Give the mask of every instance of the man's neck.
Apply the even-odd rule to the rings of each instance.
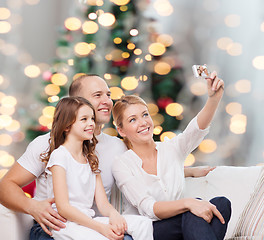
[[[94,133],[95,135],[96,136],[101,134],[102,130],[102,125],[100,124],[96,124]]]

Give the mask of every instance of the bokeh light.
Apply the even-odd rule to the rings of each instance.
[[[11,96],[3,96],[1,99],[1,103],[3,107],[9,108],[13,108],[17,103],[17,101],[15,97]]]
[[[242,45],[239,43],[232,43],[228,45],[226,51],[227,49],[227,53],[232,56],[238,56],[242,54]]]
[[[110,87],[111,97],[111,99],[116,100],[120,98],[124,95],[124,93],[122,89],[118,87]]]
[[[85,34],[93,34],[97,32],[99,28],[99,27],[97,23],[93,21],[85,21],[83,25],[82,24],[82,29]]]
[[[240,80],[235,83],[235,88],[238,92],[243,93],[249,93],[251,90],[251,82],[249,80],[243,79],[244,80]]]
[[[195,158],[193,154],[189,154],[185,160],[184,162],[184,166],[189,167],[187,166],[192,166],[195,162]]]
[[[230,131],[236,134],[244,134],[246,131],[247,122],[247,118],[246,115],[241,114],[238,114],[234,115],[231,119],[229,129],[230,127]]]
[[[39,67],[35,65],[31,65],[27,66],[24,70],[25,75],[30,78],[35,78],[39,76],[41,72]]]
[[[65,26],[68,30],[73,31],[79,30],[81,27],[81,20],[75,17],[69,17],[71,18],[67,18],[64,23]]]
[[[56,85],[52,84],[48,84],[45,88],[45,92],[46,94],[51,96],[56,95],[58,95],[60,91],[60,87]]]
[[[181,104],[177,103],[171,103],[167,105],[165,109],[166,113],[171,116],[178,116],[182,114],[183,112],[183,108]]]
[[[19,130],[20,128],[20,123],[16,120],[12,120],[12,122],[10,123],[11,124],[5,127],[7,131],[14,132]]]
[[[0,21],[0,34],[3,34],[8,33],[11,29],[11,24],[9,22],[5,21]]]
[[[75,53],[81,57],[87,56],[91,51],[91,48],[89,44],[85,42],[81,42],[77,43],[74,47],[74,49]]]
[[[44,108],[42,112],[45,117],[49,118],[53,118],[55,111],[55,107],[53,106],[48,106]]]
[[[259,70],[264,70],[264,56],[258,56],[253,59],[252,63],[255,68]]]
[[[167,139],[171,139],[177,135],[173,132],[169,131],[165,132],[164,132],[160,135],[160,139],[162,142],[166,140]]]
[[[163,129],[161,126],[156,126],[155,128],[154,126],[153,133],[154,135],[158,135],[161,134],[161,133]]]
[[[167,34],[162,34],[157,37],[157,42],[161,43],[162,44],[167,47],[171,46],[173,44],[173,40],[172,36],[171,36]]]
[[[203,140],[199,146],[199,150],[204,153],[210,153],[214,152],[217,148],[217,145],[215,141],[210,139],[206,139],[204,140]]]
[[[103,26],[107,27],[112,26],[115,22],[116,21],[115,16],[111,13],[104,13],[100,15],[98,19],[99,24],[101,24]]]
[[[164,45],[160,43],[154,43],[150,44],[150,45],[148,49],[151,54],[155,56],[159,56],[165,53],[166,49]]]
[[[229,27],[238,27],[240,24],[240,16],[235,14],[231,14],[231,15],[226,16],[224,20],[226,25]]]
[[[152,116],[156,115],[159,111],[159,109],[157,105],[153,103],[149,103],[147,104],[150,115]]]
[[[233,43],[233,40],[231,38],[225,37],[223,37],[217,40],[217,46],[218,48],[223,50],[227,50],[228,46]]]
[[[111,0],[111,2],[115,3],[117,5],[122,6],[120,5],[125,5],[131,1],[129,0]]]
[[[190,85],[190,90],[192,93],[193,94],[197,96],[201,96],[207,93],[207,85],[205,81],[202,81],[198,80],[194,82],[193,82],[191,86]]]
[[[11,15],[11,13],[9,9],[5,8],[0,8],[0,20],[4,20],[8,19]]]
[[[61,86],[65,85],[67,83],[68,79],[66,75],[62,73],[56,73],[54,74],[53,74],[51,78],[51,82],[56,85]]]
[[[157,74],[161,75],[165,75],[169,73],[171,71],[171,67],[168,63],[160,61],[158,62],[154,65],[154,70]]]
[[[226,105],[226,112],[232,116],[237,114],[241,114],[242,112],[242,105],[240,103],[236,102],[232,102]]]
[[[134,77],[136,76],[130,76],[123,78],[121,82],[121,85],[123,89],[131,91],[132,90],[136,89],[138,85],[138,80]]]
[[[12,137],[10,135],[6,134],[0,134],[0,146],[7,146],[11,144],[12,142]]]

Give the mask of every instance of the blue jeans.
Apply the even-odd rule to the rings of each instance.
[[[159,221],[153,222],[154,234],[154,240],[190,240],[223,240],[227,229],[227,226],[231,216],[231,203],[227,198],[223,197],[216,197],[209,201],[216,206],[218,210],[222,215],[225,221],[225,224],[222,224],[218,218],[214,216],[211,223],[207,223],[204,219],[196,216],[189,211],[170,218],[161,220]]]
[[[35,221],[34,220],[34,224],[31,229],[30,234],[30,240],[54,240],[53,238],[44,232],[44,231],[39,224]],[[126,234],[124,237],[124,240],[133,240],[131,236]]]

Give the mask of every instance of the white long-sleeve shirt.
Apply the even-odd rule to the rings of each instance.
[[[157,175],[147,174],[142,167],[142,161],[134,151],[130,149],[120,156],[116,158],[112,166],[112,171],[116,181],[117,185],[128,201],[125,203],[124,210],[124,214],[140,214],[148,217],[154,220],[158,220],[158,217],[154,215],[153,206],[156,201],[167,201],[178,200],[181,196],[184,185],[184,161],[189,154],[197,147],[209,131],[209,128],[202,130],[198,128],[197,117],[195,117],[188,125],[184,132],[169,140],[164,142],[156,142],[157,156]]]

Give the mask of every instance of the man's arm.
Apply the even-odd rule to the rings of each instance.
[[[18,163],[16,162],[0,182],[0,203],[6,207],[12,210],[22,212],[30,215],[38,222],[39,222],[45,232],[51,235],[51,233],[46,226],[50,227],[57,230],[66,226],[58,220],[65,221],[58,213],[51,208],[51,204],[55,201],[52,199],[48,199],[43,201],[39,201],[26,197],[26,196],[21,188],[26,185],[33,181],[36,177],[31,173],[24,168]]]

